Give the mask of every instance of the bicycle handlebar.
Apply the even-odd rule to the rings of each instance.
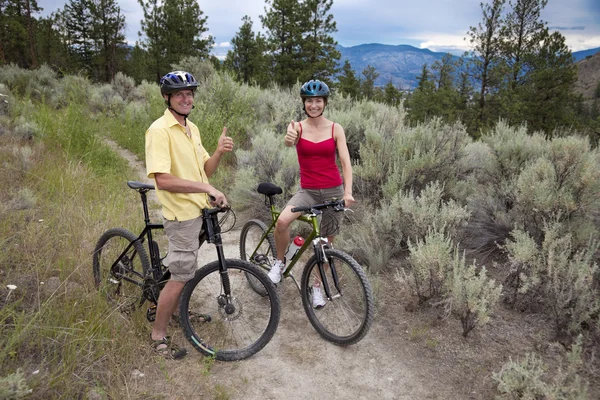
[[[319,210],[329,208],[333,208],[333,210],[337,212],[346,210],[345,204],[344,200],[335,200],[329,202],[308,206],[299,207],[295,207],[290,211],[295,212],[299,212],[308,213],[319,214]]]

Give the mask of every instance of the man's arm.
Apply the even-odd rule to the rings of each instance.
[[[211,185],[207,183],[192,181],[177,177],[168,173],[155,173],[154,178],[158,189],[168,191],[174,193],[206,193],[215,198],[214,204],[222,205],[227,204],[224,194],[217,190]]]
[[[226,136],[227,131],[227,127],[224,127],[221,135],[218,142],[217,148],[213,154],[204,164],[204,168],[206,175],[210,178],[216,170],[224,153],[232,151],[234,143],[231,137]]]

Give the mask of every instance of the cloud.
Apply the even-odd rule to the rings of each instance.
[[[231,43],[229,42],[222,42],[215,44],[216,49],[217,48],[229,48],[231,47]]]
[[[570,27],[560,26],[550,26],[549,29],[552,30],[557,30],[561,31],[568,30],[585,30],[585,26],[574,26]]]

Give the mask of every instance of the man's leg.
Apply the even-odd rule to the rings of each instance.
[[[159,340],[167,336],[167,327],[171,316],[174,312],[178,305],[180,295],[186,282],[181,282],[170,280],[160,293],[157,306],[156,317],[151,336],[152,340]]]

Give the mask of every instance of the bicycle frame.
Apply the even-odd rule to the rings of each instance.
[[[324,263],[327,262],[325,257],[324,246],[328,243],[328,239],[321,236],[320,226],[317,218],[318,214],[314,213],[299,216],[297,220],[312,225],[312,230],[301,247],[286,267],[283,273],[283,277],[291,276],[291,271],[306,250],[312,245],[317,261],[326,296],[331,299],[331,291],[327,279],[325,271]],[[276,208],[272,196],[268,196],[270,204],[271,222],[267,229],[261,237],[257,246],[251,255],[251,259],[256,255],[256,251],[262,244],[269,234],[273,232],[278,219],[281,214]],[[331,268],[334,284],[340,293],[339,282],[335,267]],[[295,279],[293,280],[300,291],[301,289]]]

